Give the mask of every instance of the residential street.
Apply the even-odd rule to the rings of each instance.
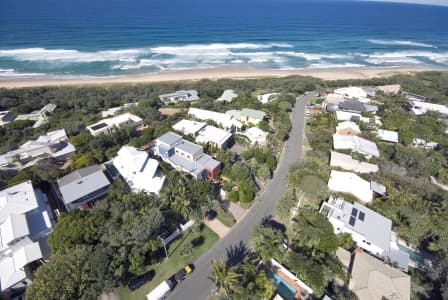
[[[266,189],[243,219],[235,225],[228,234],[194,262],[196,269],[185,281],[175,288],[168,298],[174,300],[194,300],[207,299],[215,287],[208,278],[210,274],[210,261],[213,259],[219,259],[223,256],[227,257],[227,249],[243,244],[247,244],[255,225],[260,223],[261,219],[266,216],[272,215],[275,209],[277,201],[281,198],[287,188],[286,177],[289,171],[289,166],[301,158],[302,152],[304,129],[305,107],[308,102],[312,97],[312,93],[310,93],[298,99],[292,113],[292,128],[289,139],[286,144],[284,153],[273,178]]]

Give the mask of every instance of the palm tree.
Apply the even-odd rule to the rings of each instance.
[[[259,225],[255,229],[252,239],[250,240],[251,248],[255,250],[255,252],[259,254],[263,261],[267,262],[271,258],[278,255],[280,251],[283,240],[283,233],[280,231],[268,226]]]
[[[212,275],[208,278],[217,286],[218,290],[223,291],[227,297],[231,294],[232,289],[238,282],[239,275],[235,273],[232,269],[227,267],[226,263],[223,256],[220,261],[215,260],[215,259],[211,261]]]

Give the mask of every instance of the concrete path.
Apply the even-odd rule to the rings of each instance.
[[[238,204],[240,203],[236,203],[230,202],[228,209],[232,214],[236,220],[237,222],[244,216],[247,211],[248,210],[243,208]]]
[[[218,235],[220,239],[227,235],[231,230],[232,229],[226,226],[216,218],[212,219],[214,220],[207,220],[203,223]]]
[[[246,247],[252,233],[254,226],[260,223],[261,219],[266,216],[272,215],[278,201],[287,189],[286,177],[289,172],[290,166],[300,159],[302,155],[304,128],[304,113],[306,105],[312,97],[312,93],[310,93],[298,99],[292,113],[292,128],[289,139],[286,144],[284,153],[272,179],[264,191],[258,198],[252,207],[240,221],[236,223],[228,234],[217,242],[205,253],[200,256],[195,262],[195,271],[182,283],[182,287],[175,289],[168,297],[168,299],[179,300],[196,300],[207,299],[211,294],[215,287],[208,278],[211,272],[210,265],[210,261],[230,254],[241,248]]]

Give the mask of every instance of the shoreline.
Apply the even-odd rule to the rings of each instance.
[[[176,81],[192,81],[204,79],[209,79],[214,80],[227,78],[230,79],[249,79],[267,77],[283,77],[295,75],[308,76],[315,77],[324,80],[368,79],[379,77],[388,77],[399,74],[412,74],[425,71],[443,71],[448,69],[439,69],[427,67],[383,67],[374,68],[364,67],[297,69],[285,70],[247,68],[237,67],[220,67],[222,68],[194,69],[175,71],[165,71],[156,73],[152,73],[129,75],[105,77],[71,78],[45,77],[47,78],[22,78],[0,79],[0,88],[17,88],[47,86],[77,86],[92,85],[115,84],[129,84]]]

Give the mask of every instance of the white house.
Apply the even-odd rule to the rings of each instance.
[[[398,132],[394,131],[379,129],[377,132],[377,137],[381,140],[386,142],[397,143],[399,139]]]
[[[8,152],[0,156],[0,170],[15,169],[20,170],[35,164],[40,160],[46,158],[53,158],[61,161],[66,160],[69,156],[74,154],[76,150],[72,144],[68,142],[68,138],[64,129],[49,132],[45,135],[40,136],[38,139],[29,141],[20,146],[18,149]]]
[[[15,116],[9,111],[0,111],[0,126],[3,126],[8,123],[14,120],[15,118]]]
[[[134,192],[144,192],[148,194],[153,194],[158,195],[163,186],[165,179],[158,170],[158,161],[149,157],[148,153],[144,151],[140,151],[133,147],[127,146],[123,146],[118,152],[117,156],[113,160],[113,164],[125,181]]]
[[[262,94],[257,96],[257,100],[262,103],[265,104],[270,102],[276,99],[278,95],[278,93],[265,93],[267,94]]]
[[[30,264],[41,260],[48,257],[50,250],[47,244],[47,239],[52,230],[54,223],[54,219],[46,195],[39,190],[33,188],[31,181],[27,181],[0,191],[0,292],[7,292],[13,289],[26,287],[32,281],[26,276],[31,272]]]
[[[377,116],[373,118],[364,117],[359,113],[344,111],[336,111],[336,115],[337,121],[345,121],[360,120],[358,121],[368,124],[379,125],[383,124],[381,122],[381,118]]]
[[[262,130],[257,127],[251,127],[248,129],[243,133],[242,134],[247,137],[250,141],[251,145],[255,145],[257,144],[263,146],[261,145],[266,145],[266,144],[268,133]]]
[[[195,141],[198,143],[202,143],[211,144],[220,149],[225,149],[232,141],[232,134],[229,132],[214,126],[208,125],[204,122],[199,122],[188,120],[183,119],[171,127],[175,130],[184,133],[182,134],[190,135],[196,138]]]
[[[444,105],[425,102],[419,101],[409,101],[410,111],[415,115],[420,115],[433,111],[433,112],[437,112],[444,115],[448,115],[448,107]]]
[[[384,259],[393,263],[397,263],[400,268],[407,271],[409,263],[409,254],[399,249],[396,239],[396,235],[392,231],[392,221],[389,219],[358,203],[351,203],[339,198],[330,198],[328,201],[323,203],[320,209],[320,213],[326,216],[332,225],[336,234],[345,233],[349,233],[352,237],[353,241],[360,247],[376,256]]]
[[[136,107],[138,104],[138,102],[134,102],[136,103],[127,103],[121,106],[115,107],[110,108],[101,112],[102,117],[105,118],[110,117],[108,116],[113,116],[119,111],[127,108]]]
[[[44,124],[48,123],[49,118],[49,114],[50,114],[56,109],[56,105],[54,104],[48,103],[50,104],[45,105],[41,110],[32,112],[33,113],[18,115],[16,119],[17,120],[27,120],[34,121],[33,128],[37,128]]]
[[[331,167],[338,167],[346,170],[351,171],[358,173],[374,173],[378,171],[378,166],[376,165],[365,162],[362,162],[354,159],[349,155],[344,154],[332,151],[331,153],[330,164]]]
[[[227,89],[226,91],[225,89],[221,96],[217,99],[217,101],[230,103],[232,102],[234,98],[235,98],[239,96],[231,89]]]
[[[208,120],[212,121],[222,128],[231,132],[240,131],[242,130],[243,124],[239,120],[228,114],[211,111],[202,109],[194,108],[189,108],[188,114],[198,119],[203,121]]]
[[[370,141],[363,138],[357,136],[353,136],[341,135],[333,134],[333,147],[335,150],[344,149],[348,149],[362,154],[369,158],[373,156],[378,157],[380,156],[379,151],[376,144]]]
[[[371,188],[371,183],[363,179],[357,175],[353,173],[349,172],[343,172],[332,170],[330,176],[328,183],[328,187],[330,191],[349,194],[354,196],[364,203],[370,203],[373,199],[374,194]]]
[[[165,104],[176,104],[180,102],[192,102],[197,101],[200,99],[197,91],[195,90],[180,90],[175,92],[166,94],[159,95],[159,99]]]
[[[371,102],[370,101],[366,92],[363,88],[357,87],[345,87],[343,88],[335,89],[333,93],[339,95],[347,99],[352,100],[356,100],[365,103]]]
[[[438,143],[434,142],[427,142],[426,140],[417,138],[414,138],[413,141],[413,145],[416,147],[422,147],[426,149],[436,149],[439,145]]]
[[[109,118],[103,119],[100,121],[87,127],[87,129],[93,136],[97,136],[101,134],[109,134],[123,127],[128,126],[135,128],[139,127],[139,126],[143,125],[143,120],[139,117],[130,113],[125,113],[120,115]]]

